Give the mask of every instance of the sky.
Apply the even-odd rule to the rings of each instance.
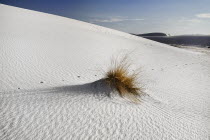
[[[172,35],[195,34],[206,34],[210,35],[210,0],[0,0],[0,3],[32,10],[58,15],[83,21],[126,32],[139,34],[143,33],[158,32],[163,32]]]

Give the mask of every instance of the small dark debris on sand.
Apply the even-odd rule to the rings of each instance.
[[[80,76],[76,76],[79,78],[80,78]]]
[[[40,83],[44,83],[42,80]]]
[[[20,89],[19,87],[18,89]]]

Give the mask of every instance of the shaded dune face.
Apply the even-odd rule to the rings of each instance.
[[[142,37],[153,40],[154,41],[155,41],[167,44],[182,45],[197,45],[203,47],[210,47],[210,36],[142,36]]]

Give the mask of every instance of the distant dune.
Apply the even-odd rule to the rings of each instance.
[[[146,34],[135,34],[136,36],[140,36],[151,40],[167,44],[174,45],[197,45],[203,47],[210,47],[210,35],[188,35],[172,36],[166,36],[166,34],[162,33],[150,33]]]
[[[166,36],[168,35],[164,33],[160,33],[159,32],[155,33],[151,33],[139,34],[134,34],[132,35],[141,36]]]

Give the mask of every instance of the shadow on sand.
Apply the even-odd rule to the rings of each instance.
[[[70,85],[62,86],[47,88],[38,89],[26,90],[12,91],[4,93],[3,94],[2,96],[5,97],[14,96],[20,96],[35,95],[56,94],[62,94],[74,96],[81,95],[92,95],[98,97],[101,99],[100,97],[107,97],[111,98],[114,94],[111,94],[117,91],[116,90],[110,87],[108,83],[104,80],[106,79],[102,79],[89,83],[78,85]],[[155,99],[147,94],[143,92],[142,94],[141,92],[141,101],[148,100],[152,101],[156,103],[160,103],[160,101]],[[139,103],[140,99],[139,98],[140,96],[134,100],[134,98],[126,98],[133,103]],[[124,97],[123,99],[125,99]]]
[[[76,95],[83,94],[88,94],[97,95],[106,96],[110,97],[110,95],[113,90],[106,82],[104,79],[101,79],[90,83],[78,85],[69,85],[56,87],[40,89],[26,90],[22,90],[14,92],[8,92],[3,95],[23,95],[21,94],[28,95],[46,94],[50,93],[53,94],[57,93],[74,94],[78,94]]]

